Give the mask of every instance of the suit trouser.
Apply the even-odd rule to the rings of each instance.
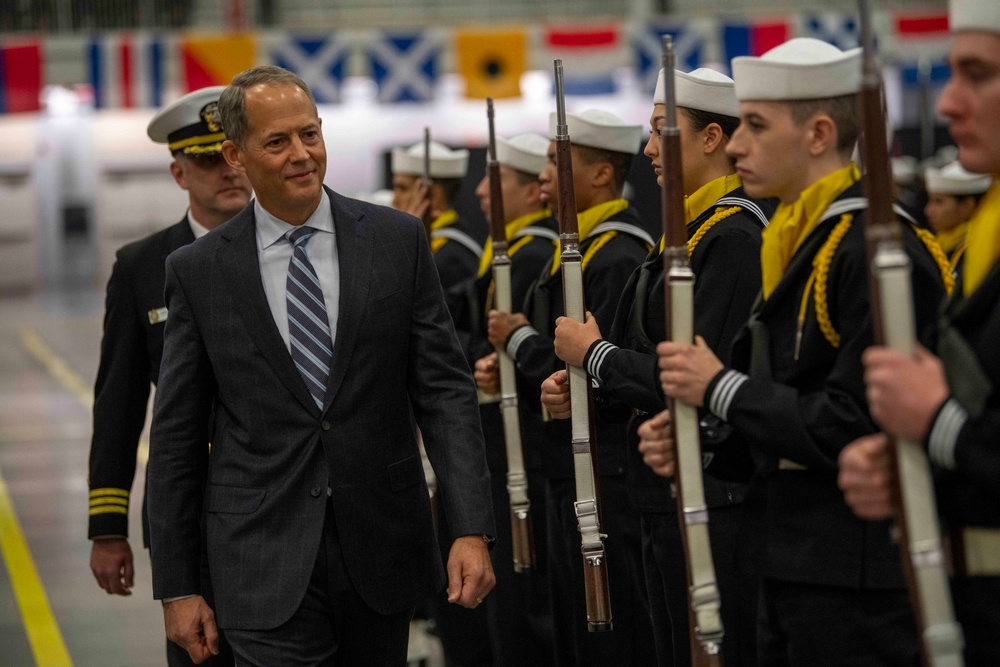
[[[348,667],[401,667],[405,666],[409,625],[413,610],[387,615],[377,613],[362,600],[345,569],[340,542],[333,519],[333,510],[328,502],[323,534],[313,571],[304,598],[290,619],[276,628],[260,630],[225,629],[239,667],[295,667],[299,666]]]
[[[684,666],[691,664],[689,631],[686,562],[676,513],[642,512],[643,561],[659,667]],[[757,664],[756,634],[757,624],[757,597],[759,585],[756,577],[743,571],[738,564],[738,538],[743,510],[740,504],[710,509],[709,528],[713,558],[721,599],[721,611],[724,631],[723,658],[727,667],[749,667]]]
[[[1000,664],[1000,576],[961,577],[956,575],[951,581],[956,617],[962,627],[965,641],[965,667],[994,667]]]
[[[606,667],[613,665],[644,667],[655,664],[655,653],[641,561],[641,540],[638,513],[630,509],[626,492],[624,475],[601,477],[601,528],[608,536],[605,541],[613,624],[611,632],[589,633],[587,627],[583,566],[578,526],[574,511],[575,483],[573,479],[548,479],[546,516],[548,523],[550,589],[552,601],[557,666]]]
[[[764,579],[761,584],[758,648],[762,667],[874,667],[883,666],[916,667],[921,664],[915,619],[906,590],[861,590]]]

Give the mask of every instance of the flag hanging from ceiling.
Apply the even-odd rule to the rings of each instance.
[[[935,85],[941,85],[947,81],[950,75],[950,69],[947,63],[947,56],[951,41],[947,13],[929,14],[900,13],[893,16],[894,31],[892,33],[891,51],[900,69],[901,79],[904,86],[918,86],[925,82]]]
[[[526,55],[527,39],[524,29],[513,28],[506,30],[472,29],[458,30],[455,37],[455,47],[459,73],[465,78],[465,96],[469,98],[504,98],[521,97],[520,79],[526,68]]]
[[[341,88],[347,69],[350,52],[350,45],[344,35],[337,33],[320,35],[304,35],[282,34],[275,35],[269,50],[273,64],[294,72],[308,85],[318,103],[332,104],[340,101]]]
[[[810,37],[824,41],[844,50],[852,49],[860,46],[860,25],[855,15],[847,13],[828,12],[812,12],[801,14],[799,20],[798,37]]]
[[[166,46],[162,38],[157,35],[136,33],[108,35],[92,38],[87,47],[87,59],[90,82],[93,88],[95,107],[100,108],[117,108],[160,107],[164,101]]]
[[[443,42],[439,33],[431,30],[412,33],[377,33],[366,43],[365,51],[371,74],[378,86],[378,101],[385,103],[428,101],[434,98],[434,90],[438,80],[439,62]]]
[[[740,56],[758,56],[788,40],[790,36],[789,23],[784,19],[763,19],[754,21],[728,21],[724,23],[722,33],[724,50],[727,61]]]
[[[0,48],[0,113],[32,112],[40,110],[40,96],[43,82],[42,50],[39,41],[5,41]]]
[[[256,45],[254,36],[247,34],[227,34],[223,35],[189,35],[182,38],[180,49],[183,86],[184,92],[188,92],[209,86],[228,85],[235,75],[256,64]]]
[[[563,59],[565,95],[607,95],[615,92],[614,69],[625,64],[619,30],[617,23],[599,26],[576,27],[568,26],[549,26],[544,31],[544,43],[548,58],[548,68],[551,72],[553,59]]]
[[[655,90],[658,73],[662,66],[662,37],[669,34],[674,42],[675,67],[682,71],[688,72],[701,67],[704,61],[707,37],[717,28],[714,20],[693,19],[682,22],[658,22],[645,25],[633,38],[636,68],[643,89],[651,95]]]

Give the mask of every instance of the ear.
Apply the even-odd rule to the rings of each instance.
[[[175,159],[170,165],[170,172],[178,186],[183,190],[187,190],[188,188],[186,181],[186,177],[183,169]]]
[[[524,184],[524,200],[533,208],[541,208],[540,195],[540,182],[537,180]]]
[[[827,113],[819,112],[806,122],[808,133],[807,145],[810,155],[817,158],[831,150],[836,151],[837,137],[837,126]]]
[[[975,212],[977,207],[977,203],[975,197],[969,196],[959,198],[958,205],[959,212],[965,221],[971,218]]]
[[[223,143],[221,147],[222,154],[228,164],[233,168],[243,173],[247,172],[242,160],[242,153],[233,142],[227,139]]]
[[[592,183],[595,188],[602,188],[611,187],[613,180],[614,173],[612,165],[606,162],[597,162],[593,165],[594,169],[592,176]]]
[[[704,136],[704,145],[702,150],[705,155],[711,155],[725,145],[725,136],[721,127],[718,123],[710,123],[702,132]]]

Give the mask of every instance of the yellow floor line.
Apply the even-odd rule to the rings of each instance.
[[[92,389],[69,365],[50,348],[33,329],[24,329],[21,333],[21,343],[30,356],[43,366],[60,384],[76,397],[81,404],[89,410],[93,410],[94,398]],[[144,437],[140,440],[137,452],[137,462],[144,467],[148,461],[148,440]]]
[[[38,667],[60,667],[73,665],[58,625],[53,614],[12,505],[6,484],[0,470],[0,549],[4,558],[27,634]]]

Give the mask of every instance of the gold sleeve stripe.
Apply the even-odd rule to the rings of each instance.
[[[92,498],[103,496],[116,496],[126,498],[130,497],[130,492],[128,490],[115,488],[98,488],[90,490],[89,495]]]
[[[90,516],[112,513],[127,515],[127,508],[118,506],[110,505],[112,506],[106,506],[92,507],[89,511]]]
[[[103,505],[118,505],[128,507],[129,503],[128,499],[112,497],[102,497],[100,498],[96,498],[90,499],[89,504],[92,507]]]

